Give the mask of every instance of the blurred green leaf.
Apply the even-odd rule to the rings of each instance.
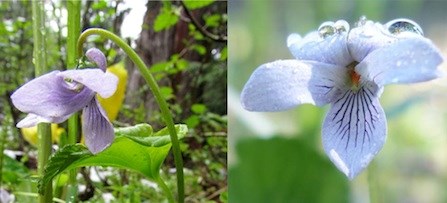
[[[227,54],[227,46],[226,46],[221,50],[221,54],[220,59],[222,61],[226,60],[228,55]]]
[[[103,0],[99,0],[101,1],[98,1],[92,4],[92,9],[95,10],[102,10],[107,8],[107,2]]]
[[[195,115],[191,115],[191,116],[187,118],[184,122],[188,125],[189,128],[195,128],[196,126],[200,124],[200,120],[199,116]]]
[[[204,7],[209,5],[213,3],[215,1],[213,0],[199,0],[201,1],[195,0],[184,0],[185,6],[189,9],[196,9]]]
[[[194,50],[201,55],[204,55],[206,53],[206,49],[205,46],[198,44],[194,44],[193,46],[192,44],[192,49]]]
[[[181,71],[185,70],[188,66],[189,62],[187,60],[181,59],[177,59],[179,60],[175,61],[175,65],[177,69],[177,70]]]
[[[173,89],[169,87],[163,86],[165,87],[160,87],[160,92],[165,99],[168,100],[173,98],[174,97],[173,93]]]
[[[160,12],[156,18],[154,24],[154,31],[157,32],[167,29],[171,27],[177,23],[179,19],[179,17],[173,12],[172,11],[169,5],[166,9],[166,4],[165,6]]]
[[[212,14],[214,15],[206,16],[204,17],[205,23],[206,26],[209,27],[218,27],[219,25],[219,23],[221,19],[221,14]]]
[[[174,65],[170,62],[163,61],[155,64],[154,64],[150,67],[150,71],[153,73],[162,72],[166,71],[171,66],[172,66]]]
[[[2,181],[6,183],[13,184],[17,184],[22,180],[26,178],[29,174],[29,170],[20,162],[6,155],[5,154],[3,160],[2,177]]]
[[[195,114],[200,114],[204,113],[207,109],[207,107],[203,104],[199,104],[195,103],[197,104],[193,104],[191,108],[192,112],[197,113]]]
[[[268,140],[260,139],[249,139],[240,141],[236,147],[238,158],[238,164],[231,168],[229,172],[229,202],[255,202],[259,203],[284,202],[304,202],[323,203],[330,202],[334,203],[341,202],[348,202],[349,198],[349,189],[347,180],[342,173],[338,171],[329,160],[309,147],[299,140],[277,137]]]

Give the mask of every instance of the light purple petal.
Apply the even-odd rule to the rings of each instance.
[[[112,125],[108,119],[104,111],[96,99],[92,99],[89,105],[84,108],[82,117],[83,121],[82,129],[85,137],[85,142],[89,150],[94,154],[96,154],[102,151],[106,148],[113,142],[114,136],[114,130]]]
[[[440,77],[441,71],[436,67],[442,63],[443,59],[439,51],[431,42],[431,41],[422,37],[413,37],[411,38],[403,39],[396,42],[391,45],[376,50],[369,54],[361,63],[356,66],[356,71],[363,77],[367,77],[369,81],[373,81],[380,86],[393,83],[412,83],[426,81]]]
[[[71,115],[71,114],[68,115],[64,117],[60,117],[46,118],[33,114],[29,113],[31,114],[29,114],[19,122],[17,123],[16,127],[21,128],[26,128],[35,126],[39,123],[61,123],[68,119]]]
[[[374,23],[371,21],[366,21],[365,24],[355,28],[351,29],[348,39],[348,46],[349,52],[355,61],[360,62],[371,52],[381,47],[386,46],[398,40],[399,38],[389,33],[384,26],[378,23]]]
[[[88,59],[92,62],[93,62],[104,72],[106,71],[107,61],[105,56],[99,49],[95,48],[90,48],[85,54]]]
[[[68,70],[58,74],[58,75],[66,78],[71,79],[84,85],[95,92],[97,92],[102,98],[107,98],[113,95],[117,89],[118,79],[114,74],[107,72],[105,73],[99,69],[93,69]]]
[[[329,64],[308,61],[288,60],[279,60],[271,63],[264,64],[255,70],[246,84],[242,92],[241,97],[242,106],[249,111],[280,111],[289,109],[301,104],[308,103],[318,105],[323,105],[332,101],[335,96],[339,93],[338,88],[335,84],[339,84],[347,78],[347,69]]]
[[[349,53],[347,45],[347,32],[338,33],[328,37],[324,39],[320,37],[317,31],[307,34],[303,39],[297,34],[293,34],[289,35],[287,42],[288,47],[293,56],[297,59],[302,60],[306,60],[317,61],[336,65],[345,66],[349,64],[353,61]]]
[[[326,117],[323,124],[322,135],[323,146],[326,153],[337,167],[341,171],[351,180],[355,177],[365,168],[366,168],[375,155],[380,151],[386,139],[386,132],[387,130],[385,114],[374,92],[376,87],[373,88],[364,86],[356,92],[348,90],[332,104],[331,108]]]
[[[57,119],[64,118],[73,113],[83,108],[93,98],[94,94],[92,91],[87,88],[78,89],[78,87],[72,83],[67,83],[63,77],[59,76],[60,71],[54,71],[36,78],[30,81],[15,91],[11,96],[12,101],[15,107],[21,111],[26,113],[30,113],[41,116],[41,117]]]

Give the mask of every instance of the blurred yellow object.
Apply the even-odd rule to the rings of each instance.
[[[38,145],[37,144],[38,139],[37,134],[37,126],[33,126],[35,127],[25,128],[21,128],[21,132],[23,136],[24,139],[29,143],[34,146]],[[61,135],[65,130],[64,128],[60,128],[59,129],[58,124],[51,124],[52,138],[52,142],[54,143],[58,143]]]
[[[115,94],[110,97],[106,99],[103,98],[98,95],[98,100],[103,108],[106,112],[108,117],[111,122],[115,120],[117,117],[120,109],[124,100],[128,74],[127,71],[124,66],[124,61],[122,61],[118,63],[111,66],[107,68],[107,72],[113,73],[113,74],[117,76],[119,80],[117,88]]]

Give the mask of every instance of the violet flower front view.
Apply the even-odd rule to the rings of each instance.
[[[102,98],[107,98],[113,95],[117,88],[118,79],[115,75],[105,72],[106,68],[106,59],[103,53],[97,49],[93,48],[87,51],[86,56],[100,68],[94,68],[60,71],[54,71],[40,76],[28,82],[14,92],[11,97],[13,103],[16,108],[23,112],[28,113],[28,115],[16,125],[20,128],[34,126],[41,122],[50,123],[60,123],[65,121],[74,113],[82,109],[83,110],[82,117],[83,122],[82,129],[88,149],[95,154],[100,152],[110,145],[114,138],[114,130],[112,125],[108,119],[106,113],[102,108],[95,97],[98,93]]]
[[[287,45],[296,59],[288,60],[280,60],[264,64],[256,69],[244,87],[241,96],[242,107],[250,111],[260,111],[265,112],[286,110],[305,103],[321,106],[331,103],[331,107],[324,120],[322,130],[322,140],[325,152],[336,166],[341,171],[351,180],[355,177],[366,167],[383,146],[387,136],[387,124],[385,115],[379,101],[384,85],[395,83],[405,84],[427,81],[440,77],[442,74],[438,66],[442,63],[443,59],[439,51],[428,38],[423,37],[422,29],[413,21],[405,19],[396,19],[385,24],[375,23],[362,17],[353,29],[349,29],[349,24],[344,20],[323,23],[318,30],[310,33],[303,38],[297,34],[291,34],[287,40]]]

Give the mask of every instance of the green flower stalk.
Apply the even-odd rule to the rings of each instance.
[[[45,20],[45,14],[43,5],[43,1],[32,1],[33,30],[34,47],[33,54],[35,65],[35,72],[36,76],[42,75],[47,72],[46,60],[45,31],[46,33]],[[44,173],[44,170],[47,163],[52,150],[51,146],[52,142],[50,124],[42,123],[38,125],[38,173],[41,177]],[[38,196],[39,202],[43,203],[52,201],[52,185],[50,181],[45,187],[45,193]]]

